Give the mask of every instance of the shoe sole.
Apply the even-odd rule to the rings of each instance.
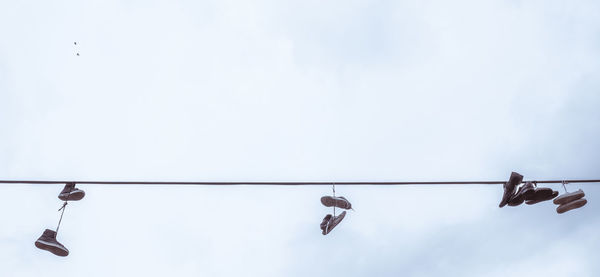
[[[48,251],[58,256],[64,257],[68,256],[69,253],[67,249],[59,245],[38,240],[35,242],[35,246],[40,249]]]
[[[321,198],[321,202],[324,206],[328,207],[332,207],[334,206],[343,209],[349,209],[349,207],[345,206],[349,203],[346,201],[345,201],[342,199],[337,200],[330,196],[324,196]]]
[[[572,202],[571,202],[558,206],[556,210],[558,214],[561,214],[571,210],[579,208],[587,204],[587,200],[585,199],[579,199]]]
[[[565,204],[582,198],[586,195],[585,194],[582,190],[580,190],[573,192],[564,194],[554,199],[553,203],[559,205]]]
[[[63,193],[59,194],[58,198],[63,201],[76,201],[80,200],[85,197],[85,192],[81,190],[80,190],[69,193]]]

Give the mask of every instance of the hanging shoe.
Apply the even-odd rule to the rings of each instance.
[[[536,192],[534,196],[526,201],[525,203],[528,205],[532,205],[541,202],[551,200],[558,196],[559,192],[553,190],[549,188],[536,188]]]
[[[585,195],[585,193],[580,189],[577,191],[575,191],[570,193],[566,193],[561,195],[555,199],[553,200],[554,204],[560,205],[565,204],[572,201],[583,198]]]
[[[508,182],[504,184],[503,189],[504,187],[504,193],[501,201],[499,205],[500,208],[505,206],[513,196],[515,194],[515,190],[517,186],[517,185],[521,183],[523,179],[523,176],[518,173],[514,172],[512,172]]]
[[[58,198],[63,201],[76,201],[80,200],[85,196],[85,192],[75,187],[76,183],[66,183],[65,187],[63,189],[59,195]]]
[[[56,232],[52,230],[46,229],[41,236],[35,243],[35,246],[40,249],[48,251],[58,256],[62,256],[63,257],[68,256],[69,252],[63,245],[56,240]]]
[[[527,183],[519,188],[516,194],[512,196],[508,202],[509,207],[510,206],[517,206],[521,204],[527,199],[532,197],[535,193],[535,189],[531,182],[527,182]]]
[[[326,227],[332,216],[331,214],[327,214],[322,221],[322,224],[321,222],[320,227],[324,235],[325,235],[325,233]]]
[[[554,194],[554,190],[550,189],[552,188],[536,187],[533,194],[526,198],[526,200],[534,200],[543,199],[549,197]]]
[[[352,209],[352,205],[351,204],[346,198],[342,197],[323,196],[321,199],[321,203],[326,207],[330,207],[334,206],[343,209]]]
[[[525,200],[530,200],[535,196],[536,192],[536,187],[531,183],[533,182],[526,182],[524,186],[523,184],[523,190],[522,194],[523,194]]]
[[[561,214],[571,210],[579,208],[587,204],[587,200],[585,198],[581,198],[559,205],[556,210],[558,214]]]
[[[522,204],[525,200],[524,195],[520,193],[522,191],[520,187],[516,194],[512,196],[509,200],[507,204],[509,206],[518,206]]]
[[[340,215],[330,218],[328,222],[327,222],[324,230],[323,231],[323,235],[325,235],[329,233],[333,229],[343,220],[346,214],[346,211],[343,211]]]

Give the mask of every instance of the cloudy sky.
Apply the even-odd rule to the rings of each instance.
[[[596,1],[439,1],[310,1],[24,1],[0,1],[0,179],[69,180],[210,181],[347,181],[506,180],[513,170],[529,179],[600,178],[600,159],[600,4]],[[318,198],[331,193],[330,186],[287,187],[241,186],[237,187],[131,186],[80,185],[87,197],[68,206],[58,238],[71,252],[65,259],[33,247],[45,228],[55,229],[61,203],[56,197],[63,185],[0,185],[0,276],[508,276],[599,276],[600,186],[570,184],[568,190],[584,189],[589,203],[581,209],[558,215],[552,202],[498,209],[502,186],[473,186],[337,187],[337,194],[346,196],[355,208],[331,234],[322,236],[318,224],[332,210],[321,205]]]

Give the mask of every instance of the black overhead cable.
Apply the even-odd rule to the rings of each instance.
[[[0,180],[0,184],[62,184],[66,183],[87,184],[110,185],[218,185],[228,186],[233,185],[278,185],[283,186],[324,185],[328,186],[337,185],[388,185],[392,186],[401,185],[486,185],[503,184],[507,181],[431,181],[401,182],[391,181],[387,182],[383,181],[375,181],[327,182],[301,182],[297,181],[291,182],[274,182],[270,181],[260,182],[253,181],[215,182],[191,182],[169,181],[76,181],[68,180],[70,181],[24,180]],[[523,183],[530,182],[540,184],[559,183],[600,183],[600,179],[582,179],[580,180],[537,180],[523,181]]]

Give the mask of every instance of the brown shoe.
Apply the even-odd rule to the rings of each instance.
[[[517,206],[523,203],[526,199],[530,199],[534,194],[535,196],[535,189],[531,182],[527,182],[522,186],[518,189],[517,193],[511,197],[508,203],[509,206]]]
[[[346,211],[344,211],[339,215],[334,217],[329,220],[326,225],[324,230],[323,231],[323,235],[325,235],[329,233],[334,228],[343,220],[346,214]]]
[[[343,197],[324,196],[322,197],[321,198],[321,202],[324,206],[329,207],[335,206],[336,207],[343,209],[352,209],[352,205],[351,204],[347,199]]]
[[[558,191],[555,191],[549,188],[538,188],[542,191],[541,192],[536,194],[534,198],[531,200],[527,200],[525,203],[528,205],[532,205],[541,202],[553,199],[559,195]]]
[[[322,224],[321,222],[320,227],[323,232],[324,235],[325,233],[325,231],[326,227],[330,220],[332,216],[331,214],[327,214],[322,221]]]
[[[567,193],[563,194],[555,199],[553,200],[554,204],[560,205],[568,203],[578,199],[584,198],[585,194],[580,188],[578,191],[570,192],[572,193]]]
[[[541,202],[553,199],[554,198],[558,195],[558,192],[550,188],[536,187],[532,196],[528,198],[526,198],[526,204],[531,205]]]
[[[571,210],[579,208],[587,204],[587,200],[585,198],[581,198],[567,203],[562,204],[559,206],[558,206],[556,210],[558,214],[561,214]]]
[[[518,206],[522,204],[525,200],[523,195],[519,192],[523,191],[520,188],[515,195],[513,195],[510,199],[507,204],[509,206]]]
[[[63,245],[56,240],[56,232],[52,230],[46,229],[41,236],[35,243],[35,246],[40,249],[48,251],[58,256],[68,256],[69,252]]]
[[[63,189],[59,195],[58,198],[63,201],[76,201],[80,200],[85,196],[85,192],[75,187],[76,183],[66,183],[65,187]]]
[[[514,172],[512,172],[508,182],[504,184],[503,189],[504,187],[504,193],[501,201],[499,205],[500,208],[505,206],[510,200],[513,196],[514,196],[516,187],[522,182],[523,178],[523,176],[518,173]]]

